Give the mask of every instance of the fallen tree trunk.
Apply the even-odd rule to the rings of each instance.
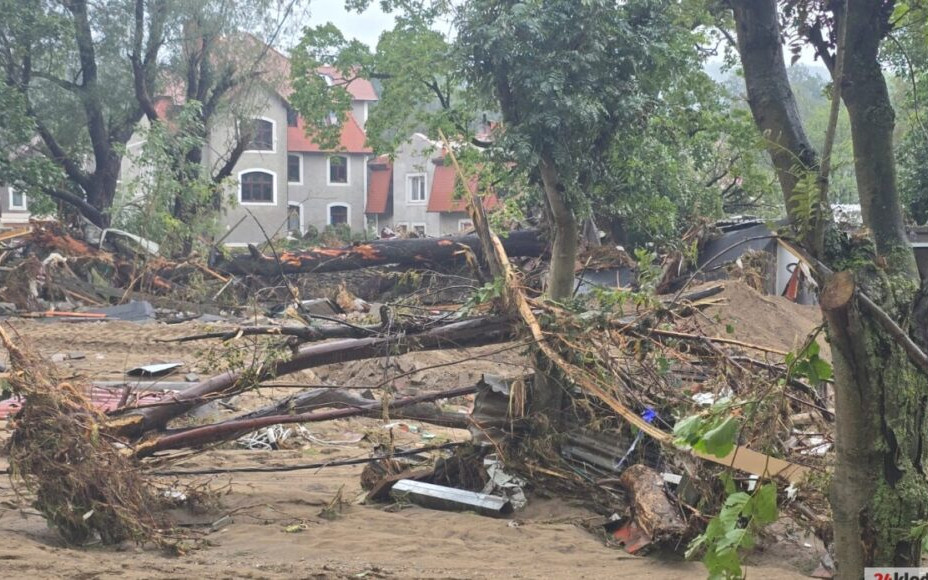
[[[284,274],[317,273],[350,270],[396,263],[405,266],[423,266],[431,264],[449,265],[457,263],[464,264],[466,252],[482,255],[480,239],[475,235],[439,238],[377,240],[339,248],[316,248],[300,251],[283,252],[279,254],[280,263],[272,256],[265,256],[253,246],[249,246],[250,255],[238,255],[226,260],[220,259],[214,267],[227,273],[236,274],[255,274],[269,276]],[[545,251],[547,245],[536,230],[512,231],[502,242],[509,256],[541,256]]]
[[[359,409],[369,407],[376,400],[365,398],[351,391],[317,388],[294,394],[272,404],[240,416],[235,420],[250,420],[269,416],[308,413],[324,407],[341,406]],[[391,418],[420,421],[451,428],[466,429],[474,423],[469,416],[459,413],[446,413],[430,402],[397,408],[395,413],[391,412]],[[379,404],[367,411],[366,416],[381,416],[382,408]]]
[[[628,493],[632,502],[632,510],[636,524],[656,543],[679,539],[686,529],[678,511],[670,502],[665,493],[663,479],[658,472],[642,464],[629,466],[622,474],[619,481]]]
[[[148,430],[161,429],[171,420],[218,397],[231,396],[268,379],[323,365],[359,360],[387,355],[398,355],[413,351],[423,351],[478,346],[507,342],[516,336],[513,323],[503,317],[471,319],[431,329],[417,334],[342,340],[308,346],[299,351],[287,360],[272,362],[260,368],[250,370],[246,373],[226,371],[173,396],[173,400],[165,400],[165,404],[134,410],[112,420],[110,426],[114,434],[136,438]]]
[[[142,443],[135,450],[135,455],[140,458],[149,456],[159,451],[204,445],[219,441],[224,441],[266,427],[282,424],[317,422],[364,415],[373,411],[378,413],[382,410],[381,401],[368,401],[364,406],[317,412],[267,416],[250,419],[236,419],[211,425],[192,428],[162,436]],[[468,386],[435,393],[429,393],[405,398],[393,401],[388,407],[392,410],[437,400],[462,396],[475,393],[478,386]]]
[[[283,336],[294,337],[304,342],[312,342],[331,339],[344,338],[362,338],[366,336],[377,335],[385,328],[382,324],[365,326],[345,325],[311,326],[244,326],[225,331],[212,332],[169,339],[162,339],[155,342],[174,343],[179,343],[210,339],[219,339],[223,341],[227,341],[246,336]]]

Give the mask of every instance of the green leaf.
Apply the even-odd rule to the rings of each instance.
[[[700,535],[695,537],[689,544],[685,553],[685,559],[692,559],[706,543],[707,538],[705,534]]]
[[[717,553],[721,554],[727,551],[734,551],[742,547],[749,548],[753,546],[753,537],[746,528],[737,528],[728,531],[722,539],[716,544],[715,549]]]
[[[808,345],[800,355],[804,357],[810,359],[819,355],[820,349],[819,343],[813,339]]]
[[[733,334],[735,330],[734,326],[731,324],[726,324],[726,333],[731,334]]]
[[[723,484],[726,495],[732,495],[736,493],[737,489],[731,473],[726,471],[727,472],[723,472],[720,478]]]
[[[738,421],[733,417],[729,417],[719,425],[703,435],[700,445],[696,447],[700,450],[717,457],[725,457],[734,449],[735,443],[735,439],[738,429]]]
[[[664,356],[662,355],[657,358],[658,372],[661,375],[665,375],[669,372],[670,368],[670,361]]]
[[[720,517],[716,517],[711,519],[703,535],[706,541],[710,542],[722,537],[731,526],[726,524]]]
[[[825,360],[817,357],[809,361],[814,373],[819,380],[820,381],[830,380],[833,375],[833,367]]]
[[[709,572],[709,578],[714,579],[719,579],[735,577],[739,578],[742,576],[740,563],[737,552],[733,550],[719,553],[714,550],[708,550],[703,561]]]
[[[745,506],[750,501],[751,496],[745,492],[738,492],[729,496],[726,501],[717,518],[725,527],[729,529],[734,528],[742,515]]]
[[[701,416],[697,415],[691,415],[676,423],[673,431],[676,438],[681,441],[680,445],[688,446],[692,446],[693,443],[698,440],[703,424],[703,420]]]
[[[777,503],[777,489],[775,484],[771,482],[763,485],[759,488],[746,506],[744,511],[745,515],[753,516],[754,521],[758,524],[763,525],[771,523],[776,520],[778,514]]]

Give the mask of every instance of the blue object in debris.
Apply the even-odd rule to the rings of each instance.
[[[657,414],[654,410],[650,408],[646,408],[646,409],[641,415],[644,420],[648,423],[652,423],[657,418]]]

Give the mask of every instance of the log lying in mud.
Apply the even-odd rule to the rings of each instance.
[[[272,256],[266,256],[250,245],[250,255],[239,255],[227,260],[220,260],[214,267],[230,274],[255,274],[269,276],[284,274],[318,273],[351,270],[390,264],[405,266],[424,266],[432,264],[449,265],[465,262],[467,253],[482,254],[479,238],[475,235],[438,238],[378,240],[355,244],[341,248],[313,248],[308,250],[283,252],[279,254],[280,263]],[[546,243],[535,230],[513,231],[502,241],[508,255],[515,257],[539,257],[546,251]]]
[[[245,377],[242,373],[228,371],[210,378],[154,406],[132,410],[111,420],[110,427],[115,434],[130,437],[137,437],[150,430],[163,428],[171,420],[195,408],[219,397],[231,396],[262,381],[319,366],[411,352],[478,346],[507,342],[515,337],[516,327],[510,320],[499,317],[480,317],[437,327],[416,334],[341,340],[304,347],[288,359],[270,363],[258,369],[249,371]]]
[[[266,406],[238,417],[237,420],[250,420],[269,416],[308,413],[326,407],[370,408],[365,416],[381,416],[382,406],[370,407],[374,400],[362,396],[353,391],[337,389],[316,388],[296,393]],[[469,416],[459,413],[446,413],[433,403],[425,402],[390,410],[391,419],[414,420],[451,428],[466,429],[474,423]]]
[[[680,538],[686,529],[678,510],[670,501],[664,491],[664,482],[660,473],[642,464],[629,466],[622,474],[619,480],[631,499],[635,523],[656,543]]]
[[[305,423],[331,420],[382,412],[382,405],[381,401],[367,401],[364,406],[304,413],[276,415],[268,415],[256,418],[234,419],[220,423],[182,430],[144,441],[135,448],[135,456],[140,457],[149,456],[159,451],[199,446],[220,441],[226,441],[258,429],[280,424]],[[475,393],[478,386],[468,386],[435,393],[428,393],[399,399],[390,403],[389,408],[395,410],[436,400],[457,397]]]

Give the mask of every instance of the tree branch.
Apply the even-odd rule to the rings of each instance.
[[[41,71],[33,71],[31,76],[46,80],[67,91],[75,93],[82,91],[84,87],[75,83]]]
[[[50,197],[57,199],[75,207],[89,220],[97,226],[103,228],[107,226],[104,214],[90,204],[83,198],[73,193],[51,188],[45,188],[42,192]]]

